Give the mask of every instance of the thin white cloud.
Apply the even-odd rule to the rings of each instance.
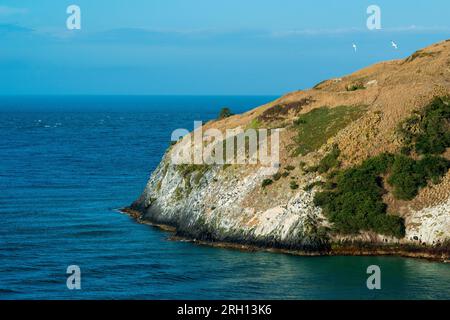
[[[431,27],[411,25],[411,26],[394,27],[384,28],[380,30],[375,31],[371,31],[366,28],[347,28],[325,29],[301,29],[280,31],[276,31],[271,33],[271,37],[285,37],[308,36],[333,35],[372,32],[400,33],[413,32],[450,32],[450,27],[440,26],[431,26]]]
[[[358,28],[337,28],[335,29],[300,29],[280,31],[276,31],[271,33],[271,36],[276,37],[281,37],[302,36],[326,35],[340,34],[344,34],[351,33],[360,32],[364,31],[364,29]]]
[[[342,36],[365,36],[371,33],[392,36],[404,34],[450,34],[450,27],[431,26],[429,27],[412,25],[408,26],[384,28],[380,30],[371,31],[366,28],[361,28],[307,29],[279,30],[280,31],[261,30],[239,29],[161,29],[127,28],[111,29],[103,31],[85,30],[73,32],[61,27],[31,29],[14,24],[4,24],[0,23],[0,35],[14,32],[31,33],[35,37],[56,41],[73,40],[92,43],[121,43],[147,45],[194,45],[198,44],[223,45],[242,43],[265,43],[269,41],[281,42],[302,39]]]
[[[426,27],[428,26],[423,26],[409,25],[411,26],[389,28],[385,30],[387,31],[394,32],[413,32],[417,31],[418,32],[448,32],[450,31],[450,27],[446,26],[432,26]]]
[[[28,13],[28,9],[24,8],[11,7],[7,6],[0,6],[0,16],[7,16],[24,14]]]

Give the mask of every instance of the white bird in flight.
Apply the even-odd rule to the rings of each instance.
[[[398,49],[398,45],[393,41],[391,41],[392,47],[395,47],[393,48]]]
[[[356,44],[352,43],[354,44],[352,45],[354,49],[355,53],[357,51],[357,47]]]

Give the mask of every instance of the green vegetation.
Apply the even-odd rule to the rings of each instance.
[[[381,175],[389,174],[388,183],[394,188],[393,193],[397,199],[410,200],[416,196],[420,188],[426,186],[429,180],[436,184],[450,167],[450,161],[440,157],[428,155],[418,161],[403,155],[382,154],[377,157],[370,158],[358,166],[338,172],[334,175],[329,176],[323,192],[317,193],[314,200],[315,204],[322,207],[337,231],[343,233],[356,233],[361,230],[371,230],[382,234],[403,237],[404,233],[403,221],[400,217],[386,214],[387,207],[383,202],[382,196],[387,192],[383,186],[383,180]]]
[[[290,172],[289,171],[285,171],[280,175],[285,178],[289,176],[290,174]]]
[[[387,206],[383,202],[382,196],[387,192],[383,185],[383,177],[387,175],[387,181],[393,188],[393,194],[395,198],[403,200],[412,200],[418,193],[420,189],[426,186],[429,182],[438,183],[450,168],[450,161],[438,155],[450,148],[450,97],[435,98],[423,111],[415,113],[401,124],[400,131],[405,139],[405,143],[400,154],[382,154],[376,157],[369,158],[360,165],[345,170],[335,171],[327,177],[328,181],[323,186],[323,191],[316,194],[314,201],[316,205],[320,205],[338,232],[353,234],[363,230],[371,230],[378,233],[398,237],[404,237],[404,223],[401,217],[386,214]],[[326,171],[338,165],[339,150],[334,150],[321,161],[318,167],[319,172]],[[416,151],[417,157],[408,156],[412,149]],[[305,188],[313,188],[314,184]]]
[[[394,187],[393,194],[397,199],[406,200],[412,200],[418,193],[419,189],[427,185],[428,180],[430,180],[434,183],[438,183],[441,177],[447,172],[450,167],[450,162],[444,158],[430,155],[428,155],[419,160],[415,160],[404,155],[396,155],[392,167],[391,174],[388,180],[389,184]]]
[[[191,178],[193,177],[193,181],[195,185],[199,184],[204,175],[210,167],[210,166],[202,164],[182,164],[176,166],[176,170],[182,175],[184,181],[184,185],[185,195],[189,195],[192,190]],[[177,187],[175,194],[175,199],[179,201],[182,197],[181,188]]]
[[[290,184],[290,188],[293,190],[295,190],[299,188],[299,186],[296,181],[291,181]]]
[[[304,187],[304,191],[308,191],[312,190],[315,186],[324,186],[325,183],[321,181],[316,181],[308,184]]]
[[[255,129],[255,130],[260,128],[261,124],[260,120],[256,118],[255,118],[251,120],[250,124],[249,124],[247,129]]]
[[[330,138],[337,134],[340,130],[344,128],[351,122],[361,117],[365,111],[365,108],[361,106],[339,106],[334,108],[323,107],[315,109],[305,114],[303,114],[294,122],[294,126],[298,129],[298,134],[295,140],[297,146],[294,152],[294,156],[301,155],[305,155],[320,148]]]
[[[393,164],[393,172],[388,180],[389,184],[394,187],[393,193],[396,198],[404,200],[409,200],[415,197],[417,193],[419,188],[426,185],[426,181],[423,176],[417,172],[417,165],[415,160],[403,155],[395,156],[395,160]]]
[[[274,181],[278,181],[282,176],[281,173],[277,172],[278,173],[275,173],[272,177]]]
[[[349,91],[353,91],[365,89],[365,87],[363,83],[359,82],[352,84],[346,87],[346,90]]]
[[[289,165],[285,167],[285,170],[290,171],[294,170],[296,168],[294,167],[295,166]]]
[[[302,110],[303,107],[315,101],[311,97],[307,97],[296,101],[286,102],[279,104],[274,105],[265,110],[259,117],[258,115],[258,120],[265,122],[271,122],[279,120],[283,120],[290,113],[297,113]]]
[[[223,108],[222,108],[219,114],[218,118],[219,120],[229,117],[233,115],[230,109],[226,107],[225,107]]]
[[[177,171],[185,178],[190,177],[191,174],[196,173],[200,173],[202,176],[209,168],[209,166],[204,164],[182,164],[176,166]]]
[[[174,193],[174,198],[176,201],[180,201],[183,197],[183,190],[182,188],[178,186],[175,190]]]
[[[386,214],[387,207],[383,202],[382,196],[385,192],[380,175],[387,171],[393,161],[392,155],[384,154],[367,160],[359,166],[341,171],[335,176],[332,184],[327,184],[328,189],[322,192],[317,193],[314,199],[315,204],[322,207],[323,211],[334,225],[334,229],[340,233],[349,234],[355,234],[362,230],[372,230],[382,234],[395,236],[400,238],[404,236],[404,226],[402,218]]]
[[[194,177],[194,181],[193,179],[195,185],[198,185],[200,182],[204,174],[204,172],[200,171],[198,172],[196,172]]]
[[[312,165],[314,166],[311,166],[304,168],[304,172],[307,173],[317,172],[318,170],[318,166],[316,165]]]
[[[272,184],[273,182],[273,180],[271,179],[264,179],[262,182],[262,188],[264,188]]]
[[[337,145],[334,145],[333,148],[330,153],[327,154],[319,163],[317,170],[319,173],[323,173],[327,172],[331,169],[339,166],[340,164],[340,160],[339,162],[338,158],[340,154],[340,151]]]
[[[402,155],[396,156],[393,166],[391,175],[387,182],[394,187],[393,193],[398,199],[407,200],[413,199],[417,194],[419,189],[427,185],[427,181],[430,180],[434,183],[438,183],[441,177],[447,172],[450,167],[450,161],[436,155],[443,153],[446,149],[450,147],[450,97],[437,97],[427,106],[420,112],[416,112],[410,117],[400,124],[399,130],[404,139],[404,145],[401,150]],[[422,158],[418,160],[407,157],[413,150]]]
[[[414,149],[417,153],[422,155],[429,154],[442,154],[450,145],[450,97],[443,97],[441,98],[436,98],[421,112],[417,112],[401,124],[400,131],[405,140],[405,151]]]
[[[441,52],[426,52],[422,50],[419,50],[415,52],[412,55],[405,59],[405,63],[411,62],[417,59],[418,58],[429,57],[433,57]]]

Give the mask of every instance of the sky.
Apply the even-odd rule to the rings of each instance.
[[[293,0],[109,0],[0,0],[0,95],[70,94],[173,95],[277,95],[296,90],[309,88],[325,79],[342,76],[379,61],[403,58],[421,48],[450,37],[450,0],[411,1],[407,0],[348,0],[344,1],[322,0],[309,1]],[[67,7],[74,4],[81,8],[81,30],[67,30]],[[365,24],[369,16],[366,11],[369,5],[378,5],[381,10],[381,30],[369,30]],[[392,46],[391,41],[398,45],[397,50]]]

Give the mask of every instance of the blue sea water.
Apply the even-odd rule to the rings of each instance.
[[[234,112],[242,112],[269,101],[276,97],[101,97],[89,96],[73,97],[0,97],[0,299],[350,299],[450,299],[450,268],[447,264],[395,257],[301,257],[265,252],[249,252],[200,246],[187,242],[169,241],[167,233],[137,222],[116,210],[129,204],[139,196],[151,172],[155,168],[169,143],[171,132],[177,128],[192,129],[194,120],[214,119],[222,106],[230,106]],[[366,286],[366,267],[377,264],[381,269],[381,290],[369,291]],[[66,285],[68,265],[78,265],[81,270],[81,290],[69,290]]]

